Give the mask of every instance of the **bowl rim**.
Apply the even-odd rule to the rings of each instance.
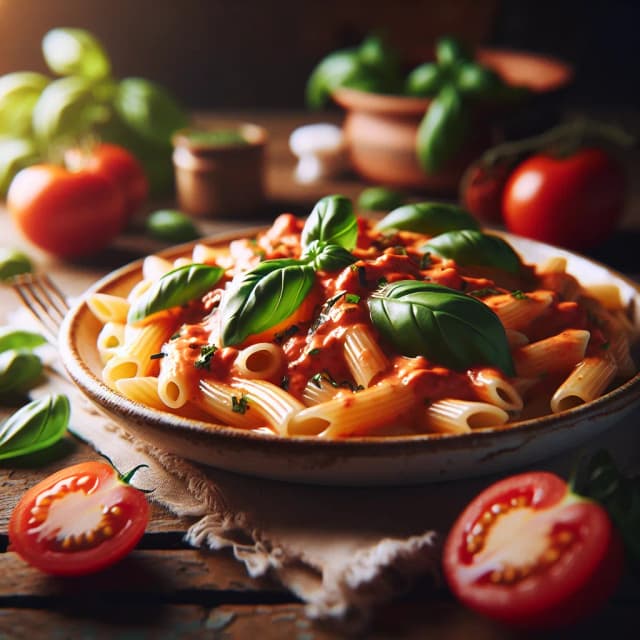
[[[607,393],[590,402],[556,414],[550,414],[506,425],[479,430],[463,434],[424,434],[405,436],[364,436],[333,440],[304,436],[283,437],[216,424],[153,409],[122,396],[102,382],[80,355],[75,338],[82,315],[90,312],[85,299],[93,293],[116,286],[118,282],[129,278],[141,269],[144,258],[140,258],[107,274],[92,285],[77,301],[63,321],[59,336],[60,355],[65,368],[76,385],[97,404],[127,419],[140,421],[159,428],[177,429],[185,434],[196,433],[203,435],[213,444],[217,442],[255,444],[267,451],[275,448],[301,454],[310,451],[348,457],[355,453],[374,457],[391,455],[416,448],[451,452],[457,449],[483,447],[507,433],[532,439],[542,431],[578,428],[582,420],[609,414],[614,410],[630,407],[640,400],[640,372]],[[261,226],[210,236],[164,249],[154,254],[166,258],[174,258],[188,253],[196,243],[205,243],[213,246],[228,244],[231,240],[252,235],[268,227]],[[529,243],[589,262],[609,272],[613,277],[627,283],[640,301],[640,284],[595,260],[568,250],[492,229],[491,233],[503,236],[507,240]]]

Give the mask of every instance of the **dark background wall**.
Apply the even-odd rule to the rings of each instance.
[[[518,0],[307,0],[35,0],[0,0],[0,74],[21,69],[45,70],[39,45],[46,30],[58,26],[86,27],[99,37],[109,52],[117,77],[140,75],[167,85],[187,107],[200,108],[302,108],[305,80],[316,62],[331,50],[358,42],[373,29],[383,29],[391,42],[413,60],[429,58],[435,38],[444,33],[455,33],[473,45],[499,45],[557,55],[576,65],[573,98],[591,104],[625,103],[638,105],[637,68],[640,61],[640,38],[636,32],[640,23],[640,2],[615,0],[574,1]]]

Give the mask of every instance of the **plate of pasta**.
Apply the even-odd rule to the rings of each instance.
[[[356,217],[350,199],[334,194],[320,200],[306,219],[283,213],[268,227],[179,245],[116,270],[92,286],[67,315],[61,331],[61,357],[72,379],[90,399],[144,440],[193,461],[244,474],[312,484],[389,485],[478,476],[529,464],[578,446],[618,422],[640,402],[640,382],[634,352],[640,330],[640,290],[630,279],[577,254],[508,234],[483,230],[464,209],[441,203],[418,203],[397,208],[379,221]]]

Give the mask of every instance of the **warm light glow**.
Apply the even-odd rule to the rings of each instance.
[[[514,196],[517,201],[525,201],[530,199],[540,188],[542,178],[539,173],[528,172],[519,178],[515,183],[513,187],[513,192]]]

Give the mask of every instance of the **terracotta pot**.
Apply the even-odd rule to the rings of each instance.
[[[333,92],[333,100],[346,111],[343,127],[353,169],[368,181],[383,185],[436,192],[454,192],[465,169],[481,152],[493,143],[492,128],[503,111],[487,110],[475,113],[467,141],[458,154],[438,173],[429,175],[419,165],[416,155],[416,138],[418,126],[430,104],[431,99],[369,93],[343,87]],[[478,52],[478,59],[496,70],[507,81],[513,84],[528,87],[535,93],[542,93],[556,90],[567,84],[572,76],[572,69],[562,62],[526,53],[485,49]]]

